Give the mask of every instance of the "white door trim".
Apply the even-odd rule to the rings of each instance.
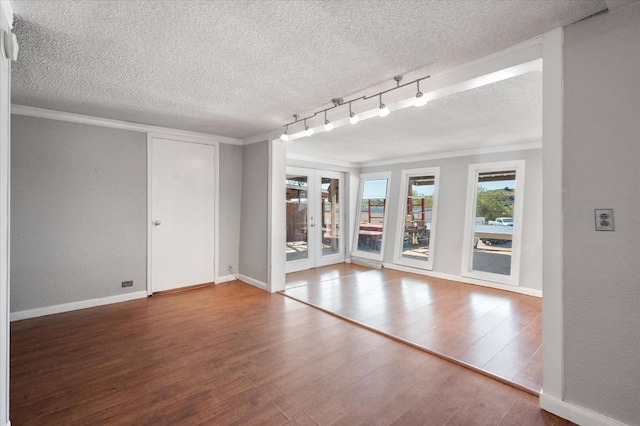
[[[147,133],[147,287],[147,295],[151,296],[153,294],[151,265],[152,241],[152,177],[153,139],[155,138],[172,140],[178,142],[204,144],[213,146],[215,150],[215,154],[214,162],[215,166],[214,175],[214,186],[215,190],[214,199],[214,283],[220,282],[219,267],[219,200],[219,143],[214,141],[203,142],[201,139],[184,137],[177,137],[160,133]]]

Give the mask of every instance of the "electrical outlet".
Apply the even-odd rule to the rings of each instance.
[[[595,221],[596,231],[613,231],[615,230],[613,209],[595,209]]]
[[[123,281],[122,283],[122,287],[132,287],[133,285],[133,281],[131,280],[129,281]]]

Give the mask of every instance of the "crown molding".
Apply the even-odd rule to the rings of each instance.
[[[9,25],[9,29],[13,29],[14,15],[14,11],[10,1],[6,0],[1,0],[0,2],[0,6],[5,15]]]
[[[272,140],[273,138],[271,136],[271,132],[266,132],[264,133],[258,134],[242,140],[242,145],[248,145],[261,142],[268,141]]]
[[[72,113],[12,104],[11,109],[12,114],[50,119],[69,122],[99,126],[147,133],[160,134],[167,137],[187,138],[211,142],[215,142],[233,145],[242,145],[242,140],[216,135],[162,127],[136,123],[90,116]]]
[[[474,155],[494,154],[497,153],[519,151],[538,149],[542,149],[542,140],[517,143],[501,146],[474,148],[468,149],[434,153],[412,156],[396,158],[387,160],[373,161],[360,163],[358,167],[369,167],[409,163],[432,160],[449,158],[462,157]]]

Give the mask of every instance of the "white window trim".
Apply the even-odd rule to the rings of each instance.
[[[387,232],[388,215],[390,203],[389,202],[389,195],[391,183],[391,172],[381,172],[379,173],[370,173],[360,175],[359,189],[356,210],[356,219],[354,225],[354,235],[352,257],[367,259],[377,261],[383,261],[385,248],[385,243]],[[359,229],[364,183],[368,180],[376,180],[378,179],[387,179],[387,183],[385,197],[385,213],[383,221],[383,232],[381,240],[381,249],[379,254],[366,252],[358,250]]]
[[[433,247],[435,246],[437,214],[437,207],[440,177],[440,167],[431,167],[427,168],[409,169],[402,170],[398,214],[394,263],[400,265],[426,270],[433,270],[433,265],[434,254]],[[421,261],[402,257],[404,236],[405,216],[405,212],[407,196],[407,189],[409,178],[416,176],[434,176],[434,185],[431,224],[428,251],[429,249],[429,256],[427,261]]]
[[[466,210],[465,219],[466,217],[463,239],[463,256],[461,270],[461,276],[497,283],[515,286],[519,286],[521,255],[521,245],[525,173],[525,160],[520,160],[474,164],[469,164]],[[512,237],[512,250],[511,275],[505,275],[473,270],[473,244],[474,240],[477,190],[477,178],[480,173],[504,170],[516,170],[516,176],[515,190],[516,196],[514,206],[514,227]]]

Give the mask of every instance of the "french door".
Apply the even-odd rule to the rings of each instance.
[[[344,262],[345,257],[344,242],[344,210],[341,203],[341,199],[343,192],[343,173],[327,171],[288,167],[286,179],[286,218],[287,222],[286,249],[286,273],[332,264]]]

